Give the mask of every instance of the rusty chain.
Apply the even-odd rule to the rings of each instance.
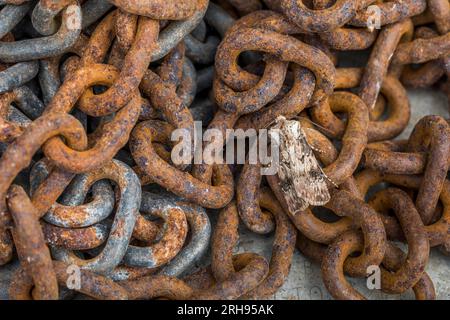
[[[271,297],[282,287],[288,277],[295,250],[320,265],[324,285],[334,299],[366,299],[345,277],[366,278],[370,267],[380,268],[381,292],[398,295],[412,289],[417,299],[436,299],[433,281],[425,271],[431,250],[437,248],[450,255],[450,182],[447,177],[450,157],[450,121],[426,111],[406,140],[397,140],[412,120],[407,88],[431,88],[442,91],[450,100],[450,5],[448,0],[263,0],[156,0],[134,1],[112,0],[0,0],[0,266],[16,260],[20,262],[5,290],[11,299],[65,299],[78,295],[98,299],[258,299]],[[265,163],[247,161],[237,164],[194,162],[198,148],[224,148],[235,141],[227,136],[228,130],[260,130],[270,128],[278,116],[298,120],[328,180],[331,201],[322,206],[311,206],[298,213],[290,212],[277,174],[261,175]],[[256,234],[274,234],[270,256],[249,252],[236,253],[241,225]],[[179,129],[187,138],[189,164],[175,163],[177,147],[172,134]],[[203,128],[222,132],[221,139],[195,141],[198,120]],[[70,270],[77,270],[78,284],[73,286]],[[407,244],[407,253],[396,246],[394,240]],[[352,63],[355,50],[363,62]],[[205,264],[205,252],[210,252],[210,264]]]

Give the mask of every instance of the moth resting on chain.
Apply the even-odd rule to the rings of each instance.
[[[292,214],[305,210],[310,205],[318,206],[326,204],[330,199],[330,195],[327,185],[327,178],[313,152],[312,148],[307,142],[305,133],[301,127],[300,122],[295,120],[288,120],[282,116],[278,116],[272,129],[278,129],[279,139],[274,139],[278,144],[280,157],[278,173],[281,188],[288,207]]]

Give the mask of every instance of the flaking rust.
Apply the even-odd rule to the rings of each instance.
[[[307,141],[306,136],[298,120],[288,120],[282,116],[278,116],[272,129],[278,129],[279,139],[278,139],[280,158],[278,172],[281,187],[285,199],[289,209],[293,214],[306,209],[311,205],[318,206],[326,204],[331,198],[328,190],[327,181],[328,179],[315,156],[311,147]]]
[[[410,125],[411,111],[406,87],[435,87],[450,94],[450,4],[448,0],[188,0],[80,0],[0,0],[0,265],[21,262],[7,282],[0,266],[0,298],[7,292],[9,299],[70,299],[80,295],[96,299],[269,299],[289,288],[290,265],[296,263],[294,248],[321,265],[323,284],[334,299],[367,299],[345,277],[366,278],[371,267],[380,268],[380,292],[399,294],[413,290],[417,299],[447,298],[446,283],[439,283],[437,296],[432,277],[432,250],[450,253],[450,181],[447,177],[450,160],[450,120],[433,115],[432,107],[423,107],[423,116],[406,141],[395,139]],[[262,163],[240,162],[240,150],[228,151],[229,129],[246,131],[270,128],[274,122],[272,151],[281,151],[281,161],[271,152],[278,174],[263,176]],[[171,139],[175,129],[187,130],[204,151],[221,143],[227,162],[210,162],[176,164],[172,159],[179,141]],[[248,249],[241,223],[251,232],[273,238],[270,257],[253,252],[235,253]],[[202,118],[202,127],[222,132],[220,140],[197,139],[194,121]],[[352,62],[355,50],[371,53],[364,65]],[[205,252],[210,249],[212,263],[192,273]],[[210,224],[207,209],[219,209],[215,225]],[[409,251],[404,252],[391,241],[402,241]],[[268,143],[257,141],[261,156]],[[297,287],[298,298],[306,292]]]

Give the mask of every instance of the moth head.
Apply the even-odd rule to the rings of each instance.
[[[281,126],[285,124],[287,120],[284,116],[281,115],[279,116],[275,119],[275,126]]]

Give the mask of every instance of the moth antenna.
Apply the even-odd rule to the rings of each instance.
[[[327,180],[337,188],[339,189],[339,186],[334,182],[324,173],[323,173]]]
[[[281,119],[285,121],[290,120],[288,119],[282,115],[280,115],[278,116],[267,125],[264,127],[267,128],[273,126],[273,124],[275,124],[279,122],[280,122]]]
[[[302,117],[299,116],[295,118],[298,120],[302,120],[306,121],[319,128],[326,132],[332,136],[336,135],[330,130],[309,119],[310,118]]]
[[[275,119],[273,120],[268,124],[264,127],[264,129],[268,129],[268,128],[272,127],[272,125],[276,123],[277,120]]]
[[[312,150],[318,152],[319,153],[323,153],[323,151],[315,147],[307,141],[309,146],[310,146]]]

